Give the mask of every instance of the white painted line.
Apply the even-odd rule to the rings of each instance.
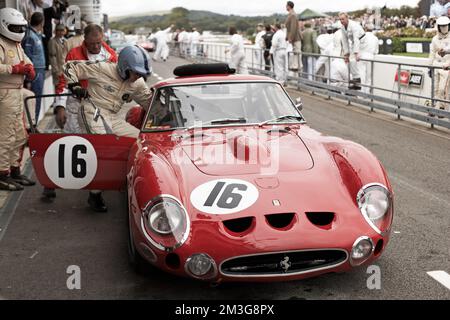
[[[400,234],[402,232],[398,231],[394,231],[394,234]]]
[[[432,272],[427,272],[427,274],[444,286],[448,289],[450,290],[450,276],[447,272],[443,271],[430,271]]]
[[[160,81],[164,79],[162,77],[158,77],[158,81],[159,79]]]
[[[153,73],[154,76],[157,77],[159,76],[157,73]]]
[[[38,253],[38,251],[35,251],[31,257],[30,255],[30,259],[33,259]]]

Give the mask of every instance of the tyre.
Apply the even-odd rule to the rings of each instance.
[[[136,273],[143,275],[148,275],[154,270],[154,266],[149,263],[136,249],[134,241],[131,225],[130,215],[131,213],[129,207],[128,192],[127,194],[127,214],[128,236],[128,253],[129,261]]]

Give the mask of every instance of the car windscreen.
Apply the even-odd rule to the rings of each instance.
[[[157,90],[145,122],[144,131],[165,130],[176,128],[186,128],[200,126],[247,124],[258,124],[284,117],[284,121],[289,122],[302,120],[300,114],[280,84],[269,82],[245,82],[243,83],[220,83],[164,87]]]

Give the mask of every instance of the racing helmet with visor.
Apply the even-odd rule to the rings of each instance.
[[[122,79],[126,80],[130,78],[131,72],[133,72],[141,76],[146,80],[148,76],[150,76],[152,72],[149,55],[144,49],[136,45],[125,47],[120,53],[118,59],[118,64],[117,66],[119,74]]]
[[[22,13],[15,9],[11,8],[2,8],[0,11],[0,34],[6,38],[13,41],[17,42],[21,42],[25,35],[28,24],[24,17],[23,17]]]
[[[449,31],[450,25],[450,20],[448,17],[444,16],[442,16],[437,19],[436,23],[438,31],[441,35],[447,35]]]

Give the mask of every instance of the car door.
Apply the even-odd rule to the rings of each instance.
[[[133,138],[121,137],[110,134],[106,135],[90,134],[48,134],[34,133],[29,135],[29,145],[32,163],[38,180],[42,185],[48,188],[63,189],[113,190],[125,189],[128,157],[131,147],[137,140]]]

